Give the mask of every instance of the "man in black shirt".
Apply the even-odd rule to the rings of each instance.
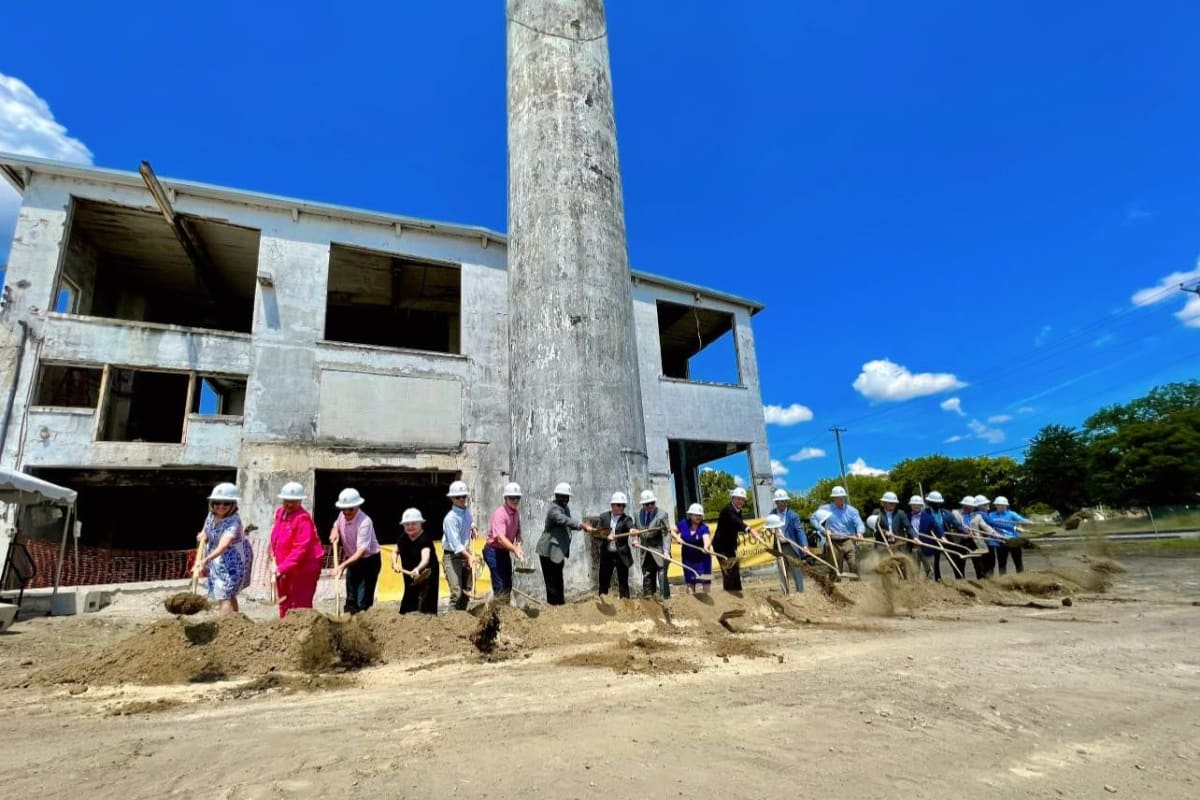
[[[747,499],[745,488],[738,487],[732,491],[730,504],[721,511],[712,544],[714,551],[728,558],[722,563],[723,587],[726,591],[740,591],[742,587],[739,566],[736,560],[739,533],[753,534],[741,514]]]

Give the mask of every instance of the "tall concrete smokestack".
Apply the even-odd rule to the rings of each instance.
[[[513,478],[526,490],[521,517],[529,554],[541,532],[554,483],[568,480],[576,491],[570,508],[576,517],[603,512],[613,491],[639,491],[648,486],[642,409],[604,7],[603,0],[507,0],[507,86],[509,183],[508,260]],[[594,588],[590,537],[576,532],[563,576],[568,598]],[[630,513],[637,509],[637,496],[631,498]]]

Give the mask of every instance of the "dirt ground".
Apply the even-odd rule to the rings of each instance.
[[[1068,568],[1006,588],[989,584],[937,587],[872,578],[824,593],[811,581],[805,595],[784,597],[764,579],[737,598],[716,590],[708,600],[586,602],[530,614],[506,607],[484,620],[464,613],[417,619],[381,607],[345,625],[313,613],[270,623],[270,607],[249,606],[246,619],[172,618],[161,609],[163,597],[126,598],[94,615],[22,621],[0,639],[0,691],[7,735],[0,751],[0,784],[6,797],[162,798],[445,797],[649,798],[717,797],[964,798],[1196,798],[1200,788],[1200,554],[1177,557],[1137,556],[1103,593],[1084,563],[1055,555]]]

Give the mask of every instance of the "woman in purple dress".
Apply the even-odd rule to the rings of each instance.
[[[700,504],[694,503],[688,509],[685,519],[678,522],[674,538],[682,544],[681,551],[682,561],[686,568],[683,570],[686,587],[689,593],[696,593],[698,589],[707,594],[711,588],[712,574],[711,538],[709,527],[704,522],[704,510]]]

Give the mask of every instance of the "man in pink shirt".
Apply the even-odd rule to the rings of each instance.
[[[521,546],[521,530],[519,505],[522,494],[519,485],[515,483],[508,483],[503,490],[503,504],[491,515],[486,543],[483,554],[490,573],[494,598],[500,598],[509,595],[512,588],[512,558],[514,554],[518,561],[524,562],[524,555]]]
[[[341,492],[335,505],[341,511],[330,534],[331,547],[341,547],[341,560],[334,575],[334,580],[340,580],[344,573],[346,584],[346,596],[344,610],[351,615],[368,609],[373,605],[376,587],[381,567],[380,548],[372,521],[360,508],[365,501],[356,489],[348,488]]]

